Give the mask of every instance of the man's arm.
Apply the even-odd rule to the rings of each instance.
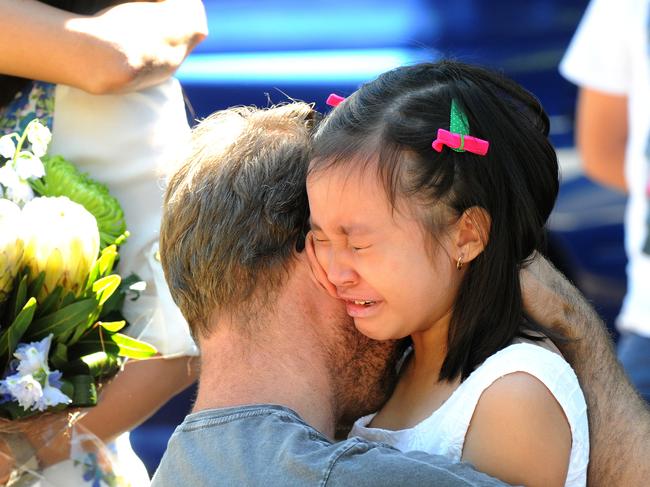
[[[92,16],[86,16],[70,13],[33,0],[0,0],[0,44],[2,51],[0,58],[0,73],[73,86],[95,94],[135,91],[160,82],[172,75],[192,49],[207,35],[207,24],[204,8],[200,0],[165,0],[158,2],[131,2],[112,7]]]
[[[577,144],[583,163],[584,170],[589,177],[600,184],[622,191],[627,191],[624,168],[625,154],[628,135],[627,102],[627,96],[609,94],[583,87],[579,92],[576,115]]]
[[[564,334],[570,339],[567,343],[557,343],[565,357],[572,365],[579,379],[587,402],[590,428],[590,458],[588,481],[589,486],[631,485],[645,485],[650,477],[650,412],[629,381],[615,356],[611,338],[601,319],[576,288],[572,285],[543,257],[538,256],[521,272],[522,292],[526,309],[532,319]]]

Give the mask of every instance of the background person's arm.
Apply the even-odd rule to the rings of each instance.
[[[584,87],[579,90],[576,114],[576,136],[578,149],[581,156],[585,173],[593,180],[603,185],[623,191],[627,191],[624,169],[625,154],[628,135],[627,97],[623,95],[614,95]]]
[[[138,90],[158,83],[172,75],[192,49],[207,35],[207,21],[201,0],[165,0],[158,2],[131,2],[112,7],[92,16],[77,15],[31,0],[0,0],[0,44],[2,51],[0,58],[0,73],[10,75],[73,86],[95,94],[112,93]]]
[[[172,359],[157,358],[144,360],[129,360],[123,370],[103,390],[98,405],[89,410],[79,423],[105,443],[112,441],[123,432],[132,430],[145,421],[170,399],[193,383],[198,377],[198,358],[186,356]],[[47,466],[69,457],[69,437],[61,435],[39,453],[40,461],[43,466]]]
[[[646,485],[650,474],[650,461],[647,456],[650,449],[650,412],[629,381],[615,356],[611,338],[603,322],[576,288],[569,283],[546,259],[538,256],[521,272],[523,297],[527,312],[535,321],[564,333],[571,340],[565,344],[557,343],[565,357],[572,365],[579,379],[587,402],[590,431],[590,457],[588,480],[589,486],[634,485]]]

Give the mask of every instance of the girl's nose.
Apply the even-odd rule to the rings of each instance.
[[[342,251],[335,251],[333,250],[330,255],[327,273],[328,280],[337,287],[348,287],[356,283],[358,276],[356,272],[346,261],[347,259],[342,255]]]

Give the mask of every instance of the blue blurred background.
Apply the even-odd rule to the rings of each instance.
[[[605,320],[616,338],[613,324],[625,291],[623,228],[624,196],[595,185],[582,176],[573,141],[573,119],[576,89],[559,75],[557,66],[587,5],[587,0],[466,0],[338,1],[305,2],[294,0],[268,2],[252,1],[205,0],[211,34],[186,61],[177,74],[185,90],[194,120],[203,118],[216,110],[235,105],[265,106],[293,99],[314,102],[318,110],[326,111],[325,100],[330,92],[348,95],[362,83],[393,67],[443,57],[449,57],[498,69],[521,84],[538,97],[551,117],[551,138],[560,158],[562,177],[560,196],[548,226],[549,243],[548,254],[556,264],[584,293]],[[192,386],[132,433],[132,444],[153,475],[172,431],[188,412],[194,391]]]

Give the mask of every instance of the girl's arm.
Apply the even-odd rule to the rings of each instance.
[[[536,378],[524,372],[516,372],[500,378],[484,391],[474,412],[466,437],[462,459],[469,462],[479,470],[513,485],[538,486],[542,487],[563,486],[566,480],[572,443],[572,437],[570,427],[561,407],[547,388]]]
[[[92,16],[86,16],[70,13],[33,0],[0,0],[0,44],[2,51],[0,58],[0,73],[73,86],[95,94],[134,91],[160,82],[171,76],[189,53],[207,34],[207,24],[204,8],[200,0],[165,0],[158,2],[134,2],[117,5]]]

